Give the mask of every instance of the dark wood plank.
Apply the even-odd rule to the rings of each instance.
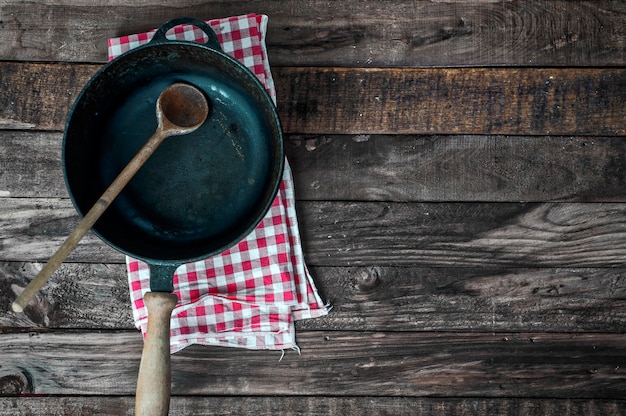
[[[498,269],[461,267],[455,268],[392,267],[314,267],[312,272],[319,291],[334,307],[327,317],[299,322],[298,329],[322,329],[380,331],[390,328],[400,331],[422,331],[471,330],[489,332],[526,331],[569,332],[611,332],[624,330],[626,283],[623,278],[623,268],[606,268],[588,269],[566,268],[551,269],[535,268]]]
[[[465,267],[470,265],[484,267],[502,266],[507,267],[623,267],[626,253],[625,232],[626,211],[623,204],[569,204],[450,203],[440,204],[375,203],[301,202],[300,207],[301,229],[305,251],[310,265],[423,265]]]
[[[0,59],[25,60],[106,61],[106,38],[145,31],[158,26],[168,19],[187,14],[206,19],[254,12],[269,14],[268,45],[271,62],[280,65],[374,66],[527,65],[624,65],[626,58],[623,45],[626,34],[624,27],[625,10],[622,3],[605,0],[590,2],[558,0],[537,0],[521,2],[464,1],[458,2],[403,1],[399,0],[381,2],[373,0],[342,2],[284,0],[280,1],[179,1],[174,5],[165,0],[151,2],[148,8],[142,3],[96,1],[25,2],[14,0],[0,4]]]
[[[188,397],[173,396],[169,409],[172,415],[186,415],[205,416],[214,415],[251,416],[277,414],[284,416],[324,416],[333,415],[360,416],[364,414],[372,416],[406,416],[418,414],[424,416],[466,416],[471,414],[509,416],[526,416],[530,414],[540,414],[544,416],[561,416],[567,414],[593,416],[622,416],[626,411],[626,402],[622,400],[572,399],[463,398],[364,397],[286,397],[276,396],[204,397],[200,396]],[[0,416],[27,416],[47,414],[74,416],[117,416],[130,413],[134,406],[134,398],[125,396],[110,397],[94,396],[68,397],[36,397],[0,398]]]
[[[499,68],[378,69],[318,68],[313,71],[302,68],[285,68],[277,71],[277,85],[278,103],[286,103],[286,108],[279,107],[285,130],[290,133],[335,134],[525,134],[551,134],[626,135],[626,124],[623,115],[626,104],[626,70],[608,69],[543,69]]]
[[[298,322],[298,329],[321,330],[383,331],[389,328],[399,331],[425,331],[468,330],[491,332],[524,331],[571,332],[621,332],[626,321],[626,282],[623,278],[626,268],[495,269],[400,267],[312,267],[312,273],[321,295],[333,305],[332,313],[323,318]],[[9,312],[11,303],[21,288],[35,276],[42,264],[35,263],[0,262],[0,311],[0,327],[133,329],[125,266],[121,264],[64,264],[21,315]]]
[[[325,266],[370,265],[408,265],[466,267],[624,267],[626,257],[626,207],[619,203],[419,203],[315,202],[301,201],[297,207],[301,224],[300,230],[307,260],[310,265]],[[79,220],[69,200],[38,198],[0,198],[0,227],[4,233],[0,238],[0,261],[47,261]],[[70,262],[89,262],[122,263],[124,257],[93,236],[87,236],[70,256]]]
[[[296,185],[296,196],[302,200],[419,201],[539,201],[623,201],[625,196],[626,142],[621,138],[535,136],[404,136],[346,135],[294,136],[287,141],[287,152]]]
[[[0,129],[34,129],[63,131],[69,111],[82,88],[101,65],[75,65],[62,63],[56,64],[0,62]]]
[[[258,351],[213,347],[192,346],[172,356],[172,395],[181,395],[378,396],[415,397],[443,396],[450,397],[484,397],[622,399],[626,381],[623,364],[626,351],[626,334],[507,333],[503,334],[476,333],[320,332],[299,331],[298,338],[302,353],[288,352],[280,362],[281,352]],[[139,332],[103,332],[32,333],[6,333],[1,335],[0,351],[3,357],[2,380],[9,381],[16,393],[54,395],[134,395],[142,341]]]
[[[413,202],[482,201],[607,201],[626,202],[626,141],[619,137],[505,136],[418,136],[335,135],[313,136],[292,135],[286,137],[286,153],[291,165],[296,186],[296,197],[301,200],[345,200]],[[67,197],[61,163],[62,133],[52,132],[7,130],[0,136],[0,195],[15,197]]]
[[[315,134],[463,134],[584,135],[603,136],[626,135],[626,123],[623,116],[626,105],[626,68],[550,68],[430,68],[353,69],[347,68],[293,68],[275,67],[278,109],[286,133]],[[83,64],[45,64],[0,62],[0,85],[4,88],[0,100],[0,128],[16,127],[62,131],[72,102],[85,83],[100,66]]]

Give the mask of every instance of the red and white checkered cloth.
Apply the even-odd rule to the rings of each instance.
[[[321,301],[304,261],[296,216],[293,183],[290,168],[286,160],[284,173],[278,194],[266,216],[254,231],[237,245],[221,254],[202,261],[186,264],[178,268],[174,277],[174,293],[178,296],[179,302],[173,312],[171,322],[171,353],[192,344],[215,345],[260,349],[296,349],[294,321],[322,316],[328,313],[329,308]],[[265,36],[268,17],[264,15],[248,15],[212,20],[206,22],[213,28],[224,51],[241,62],[257,76],[275,102],[276,95],[265,48]],[[130,293],[135,323],[145,336],[147,316],[143,301],[144,294],[150,290],[148,265],[141,261],[127,257],[127,265]],[[156,31],[108,39],[109,61],[133,48],[149,42]],[[181,25],[169,31],[168,38],[201,42],[208,41],[203,32],[193,26]]]

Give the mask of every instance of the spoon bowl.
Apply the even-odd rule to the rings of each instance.
[[[159,128],[164,129],[171,132],[171,135],[180,135],[190,133],[195,130],[203,124],[207,117],[209,112],[209,105],[203,93],[198,89],[191,85],[183,83],[175,83],[164,90],[160,95],[157,102],[157,118],[159,122]]]

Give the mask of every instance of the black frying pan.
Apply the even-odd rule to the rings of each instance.
[[[284,157],[280,124],[273,103],[255,76],[241,64],[221,51],[215,33],[202,21],[182,17],[168,22],[158,30],[150,43],[132,50],[104,66],[85,86],[69,115],[63,142],[63,165],[68,191],[78,212],[84,215],[156,129],[155,103],[161,91],[174,82],[190,83],[205,93],[211,108],[207,120],[197,131],[185,136],[169,138],[160,146],[94,226],[93,231],[109,245],[130,256],[144,260],[150,265],[152,295],[144,298],[151,317],[140,372],[137,402],[144,402],[161,400],[160,396],[167,395],[167,403],[160,403],[161,408],[169,404],[169,319],[176,300],[171,294],[173,273],[178,266],[223,252],[249,234],[263,218],[275,198],[282,174]],[[210,40],[205,44],[169,40],[164,36],[168,30],[182,23],[190,23],[204,31]],[[156,363],[143,365],[155,333],[161,331],[160,356],[153,357]],[[166,366],[147,378],[162,380],[163,387],[150,385],[142,389],[142,371],[149,366],[162,367]],[[142,390],[158,391],[149,398]],[[153,408],[145,413],[157,414]]]

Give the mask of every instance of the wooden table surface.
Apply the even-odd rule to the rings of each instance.
[[[142,345],[140,333],[134,329],[122,255],[88,235],[23,315],[10,312],[10,304],[78,221],[63,182],[60,154],[65,118],[79,90],[106,60],[106,38],[149,30],[174,17],[191,16],[206,19],[256,12],[269,15],[267,46],[278,93],[278,107],[286,135],[286,150],[296,180],[297,208],[307,263],[324,298],[335,306],[327,317],[298,323],[296,336],[302,354],[260,351],[192,346],[172,356],[173,384],[171,414],[390,415],[623,415],[626,405],[626,2],[606,0],[448,1],[355,0],[193,1],[1,0],[0,9],[0,285],[0,415],[132,415],[135,386]]]

